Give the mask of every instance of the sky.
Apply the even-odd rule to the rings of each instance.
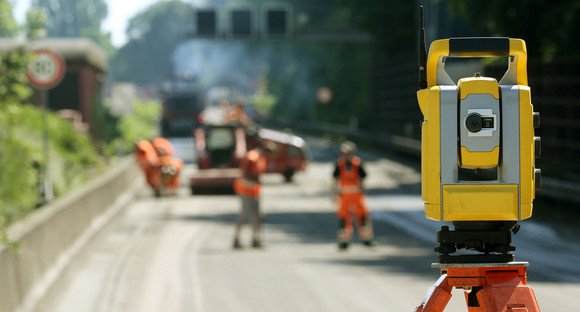
[[[112,38],[112,42],[115,47],[120,47],[126,42],[127,38],[125,34],[125,30],[129,19],[133,17],[141,11],[159,0],[105,0],[108,6],[108,16],[104,21],[102,27],[105,32],[111,32]],[[14,2],[14,15],[17,21],[21,24],[25,19],[25,13],[30,5],[30,0],[17,0]]]

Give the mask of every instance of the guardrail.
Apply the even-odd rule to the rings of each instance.
[[[330,124],[316,124],[309,122],[291,122],[280,120],[276,120],[271,123],[281,128],[282,127],[292,128],[319,134],[328,133],[337,134],[345,137],[351,140],[371,144],[374,146],[386,148],[420,158],[421,154],[421,142],[415,139],[396,135],[383,134],[365,130],[357,129],[352,129],[349,127]]]
[[[71,261],[96,234],[110,221],[121,212],[126,205],[134,198],[136,191],[143,183],[139,169],[132,158],[127,158],[101,176],[82,187],[61,198],[55,200],[8,228],[7,233],[9,239],[19,245],[16,249],[0,245],[0,311],[18,311],[22,312],[35,311],[41,302],[47,298],[48,291]]]
[[[292,122],[280,120],[274,120],[273,124],[280,127],[285,127],[297,129],[319,134],[327,133],[338,134],[352,140],[369,144],[379,147],[383,147],[412,156],[420,158],[421,154],[421,141],[415,139],[401,136],[384,134],[358,129],[352,129],[345,126],[326,124],[318,124],[302,122]],[[542,176],[542,188],[537,190],[538,195],[549,198],[567,201],[580,204],[580,183]]]

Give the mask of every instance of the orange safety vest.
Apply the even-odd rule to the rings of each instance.
[[[164,156],[169,155],[167,156],[172,156],[175,154],[175,150],[173,146],[170,142],[170,141],[164,138],[160,137],[159,137],[152,140],[153,147],[155,148],[159,156]]]
[[[150,142],[146,140],[142,140],[137,143],[136,151],[135,155],[139,164],[142,169],[146,171],[151,167],[158,165],[159,159],[155,150]]]
[[[362,193],[360,179],[359,171],[359,167],[361,163],[361,159],[356,156],[351,159],[351,165],[349,170],[347,167],[347,163],[345,159],[341,157],[338,161],[338,165],[340,173],[339,176],[340,194],[353,194]]]
[[[241,171],[241,175],[234,182],[234,190],[237,194],[249,197],[258,197],[260,193],[261,189],[261,184],[258,182],[249,179],[245,177],[246,173],[253,176],[258,176],[262,173],[266,171],[266,158],[262,156],[256,148],[247,152],[245,156],[241,161],[240,167]]]

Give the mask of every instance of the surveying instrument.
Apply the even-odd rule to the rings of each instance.
[[[437,235],[438,262],[431,265],[441,269],[441,276],[429,291],[415,312],[443,311],[450,299],[452,289],[456,287],[464,289],[468,312],[540,312],[532,289],[527,284],[526,269],[529,263],[514,261],[515,246],[511,246],[511,234],[518,231],[517,221],[531,217],[535,190],[540,184],[540,170],[535,167],[535,160],[540,154],[540,142],[533,132],[539,125],[539,113],[534,113],[527,78],[527,54],[525,42],[520,39],[491,37],[479,38],[455,38],[433,41],[427,56],[423,12],[420,6],[419,90],[417,94],[419,105],[424,118],[422,122],[422,197],[427,218],[440,221],[452,221],[453,229],[443,225]],[[508,60],[508,68],[501,81],[477,73],[472,77],[460,78],[456,84],[445,71],[445,63],[450,58],[484,58],[502,57]]]

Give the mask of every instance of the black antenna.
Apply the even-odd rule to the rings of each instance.
[[[419,48],[419,89],[423,89],[427,88],[427,70],[426,72],[427,61],[426,40],[425,36],[424,19],[423,7],[422,4],[419,8],[420,21]]]

